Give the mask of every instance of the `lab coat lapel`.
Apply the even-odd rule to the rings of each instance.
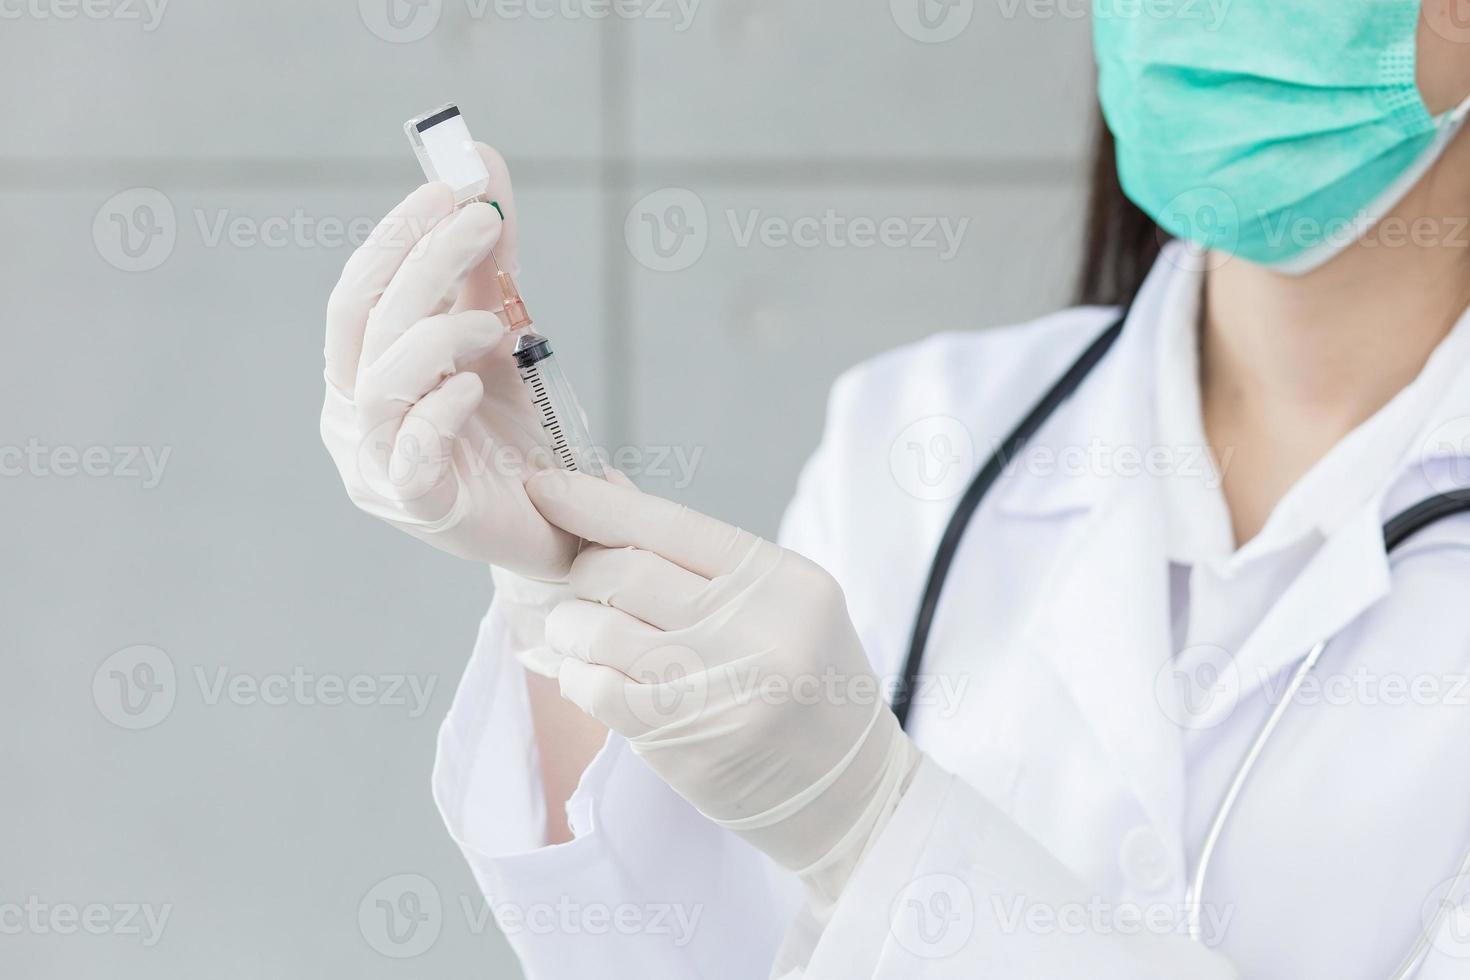
[[[1058,454],[1084,449],[1089,462],[1083,473],[1032,475],[1014,481],[998,503],[1002,515],[1022,520],[1049,519],[1071,523],[1049,572],[1045,574],[1023,631],[1029,654],[1049,666],[1087,726],[1116,766],[1112,778],[1138,801],[1165,840],[1179,840],[1184,786],[1182,734],[1154,695],[1158,678],[1173,654],[1165,521],[1161,487],[1137,457],[1154,443],[1154,376],[1159,327],[1180,290],[1198,289],[1202,272],[1197,255],[1171,244],[1154,267],[1134,303],[1118,343],[1079,392],[1039,434],[1036,443]]]
[[[1225,712],[1263,687],[1273,705],[1279,700],[1286,678],[1285,669],[1299,662],[1317,642],[1333,637],[1392,589],[1390,572],[1384,544],[1379,500],[1366,506],[1324,544],[1242,645],[1235,658],[1239,686],[1237,698],[1222,699],[1214,710]]]
[[[1166,840],[1176,840],[1182,816],[1183,768],[1181,730],[1171,722],[1155,696],[1156,679],[1171,658],[1168,568],[1159,495],[1151,480],[1141,477],[1120,486],[1080,521],[1075,540],[1066,546],[1049,583],[1042,590],[1028,633],[1116,764],[1122,779]]]
[[[1153,444],[1153,376],[1159,321],[1170,293],[1182,276],[1197,284],[1198,270],[1189,266],[1189,255],[1171,255],[1157,264],[1136,301],[1115,350],[1079,398],[1059,414],[1056,428],[1043,439],[1055,445],[1098,447],[1109,464],[1094,463],[1084,476],[1068,478],[1070,496],[1087,498],[1088,509],[1069,518],[1077,528],[1063,544],[1036,601],[1026,631],[1038,657],[1047,662],[1117,766],[1119,781],[1130,790],[1166,840],[1177,840],[1182,816],[1183,782],[1182,734],[1156,700],[1156,678],[1173,655],[1164,498],[1156,477],[1142,469],[1121,467],[1125,454]]]

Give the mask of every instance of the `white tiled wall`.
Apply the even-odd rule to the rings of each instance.
[[[1082,149],[1090,86],[1089,23],[1061,12],[1039,18],[1026,15],[1025,0],[962,0],[950,5],[957,24],[967,8],[973,9],[964,31],[945,43],[925,43],[902,30],[890,7],[918,8],[917,0],[878,2],[751,0],[741,3],[705,0],[685,32],[651,22],[636,25],[632,71],[633,143],[648,157],[709,157],[720,159],[818,157],[924,160],[970,158],[998,161],[1074,159]],[[936,12],[946,5],[924,0]]]
[[[349,250],[340,232],[379,216],[417,180],[400,121],[441,101],[461,101],[475,131],[506,152],[518,185],[526,298],[559,347],[602,441],[639,452],[645,486],[770,533],[799,466],[817,439],[827,384],[855,360],[938,329],[973,328],[1030,317],[1064,301],[1076,256],[1081,165],[1091,94],[1086,24],[1064,0],[922,0],[967,22],[917,21],[917,0],[857,4],[820,0],[648,0],[639,19],[591,20],[585,0],[168,1],[93,4],[94,17],[60,0],[30,0],[0,22],[0,229],[0,445],[140,446],[171,453],[158,487],[127,478],[0,477],[3,653],[0,838],[0,900],[169,903],[170,925],[155,947],[122,936],[6,936],[0,972],[26,977],[321,977],[518,976],[427,794],[433,741],[489,593],[484,571],[431,552],[350,509],[317,439],[323,302]],[[436,684],[427,708],[210,703],[199,678],[290,672],[415,674]],[[177,669],[177,702],[164,722],[141,732],[113,726],[93,699],[98,667],[112,652],[137,643],[163,649]],[[386,956],[365,937],[358,908],[376,883],[408,872],[430,880],[443,902],[439,937],[416,958]],[[174,231],[156,268],[129,272],[113,216]],[[811,248],[744,231],[829,217],[846,230]],[[281,245],[213,239],[221,221],[292,227]],[[899,221],[899,243],[863,245],[851,223]],[[690,227],[662,256],[649,241]]]

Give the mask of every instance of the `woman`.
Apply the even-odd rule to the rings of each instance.
[[[496,594],[441,739],[434,784],[440,809],[531,976],[1108,977],[1463,977],[1470,929],[1456,878],[1470,840],[1470,769],[1463,764],[1470,623],[1455,614],[1470,578],[1470,519],[1447,516],[1388,554],[1383,523],[1422,499],[1464,488],[1470,423],[1470,234],[1470,140],[1457,130],[1470,70],[1449,6],[1409,0],[1233,5],[1216,24],[1190,16],[1191,5],[1098,5],[1095,21],[1104,130],[1096,159],[1083,306],[1016,329],[938,336],[853,369],[833,389],[825,435],[800,484],[776,545],[629,487],[534,467],[537,426],[512,368],[487,256],[515,269],[515,213],[504,163],[486,148],[497,204],[453,209],[443,184],[414,191],[349,263],[328,307],[326,439],[355,503],[446,551],[493,565]],[[931,426],[993,448],[1066,376],[967,520],[954,521],[956,496],[916,492],[896,461]],[[1265,722],[1290,704],[1218,834],[1220,806]],[[915,683],[899,691],[907,732],[879,694],[904,672],[912,644],[922,648]],[[925,596],[927,634],[913,644],[913,611]],[[1312,675],[1298,674],[1310,649],[1331,637]],[[947,578],[930,573],[937,547],[949,558]]]

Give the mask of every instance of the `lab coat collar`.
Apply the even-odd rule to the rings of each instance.
[[[1168,551],[1170,559],[1185,566],[1229,556],[1235,551],[1231,519],[1222,489],[1223,480],[1207,438],[1203,424],[1199,351],[1203,275],[1178,275],[1171,282],[1155,347],[1153,388],[1156,397],[1154,431],[1168,458],[1178,462],[1163,475],[1165,517],[1168,527]]]
[[[1155,450],[1152,423],[1154,408],[1154,354],[1159,326],[1179,290],[1202,287],[1203,261],[1194,251],[1176,242],[1166,246],[1143,284],[1127,316],[1121,336],[1068,403],[1063,405],[1008,467],[995,505],[1000,513],[1026,517],[1052,516],[1094,507],[1112,493],[1143,478],[1156,467],[1150,456]],[[1055,378],[1038,379],[1034,399],[1039,399]],[[1096,337],[1091,334],[1080,341],[1077,354]]]

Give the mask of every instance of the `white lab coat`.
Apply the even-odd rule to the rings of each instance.
[[[531,978],[761,978],[778,967],[809,978],[1113,977],[1386,978],[1414,944],[1435,901],[1461,898],[1447,887],[1470,842],[1470,615],[1470,517],[1451,518],[1386,558],[1379,529],[1385,518],[1431,493],[1470,482],[1470,370],[1440,403],[1387,484],[1333,533],[1241,649],[1223,696],[1182,723],[1170,698],[1173,649],[1164,526],[1156,480],[1116,465],[1119,448],[1146,449],[1154,438],[1150,408],[1155,362],[1151,324],[1169,280],[1190,273],[1163,262],[1149,280],[1116,347],[1036,439],[1041,448],[1103,447],[1110,463],[1080,473],[1037,456],[1007,474],[975,517],[955,561],[931,637],[910,729],[927,760],[824,926],[806,916],[794,881],[738,839],[712,825],[653,776],[616,736],[593,761],[568,807],[574,841],[542,847],[543,811],[521,667],[507,654],[507,623],[493,603],[441,736],[433,783],[441,811]],[[967,476],[1115,314],[1078,308],[1018,328],[938,336],[859,365],[834,386],[823,442],[805,471],[782,529],[783,542],[827,567],[843,585],[855,624],[880,675],[899,673],[931,556]],[[1204,924],[1214,952],[1180,939],[1185,888],[1210,815],[1287,673],[1319,637],[1337,634],[1322,669],[1352,682],[1292,707],[1251,782],[1215,859]],[[1470,977],[1470,911],[1459,910],[1437,934],[1419,980]],[[1185,737],[1209,739],[1198,770],[1185,766]],[[916,450],[932,468],[905,469]]]

